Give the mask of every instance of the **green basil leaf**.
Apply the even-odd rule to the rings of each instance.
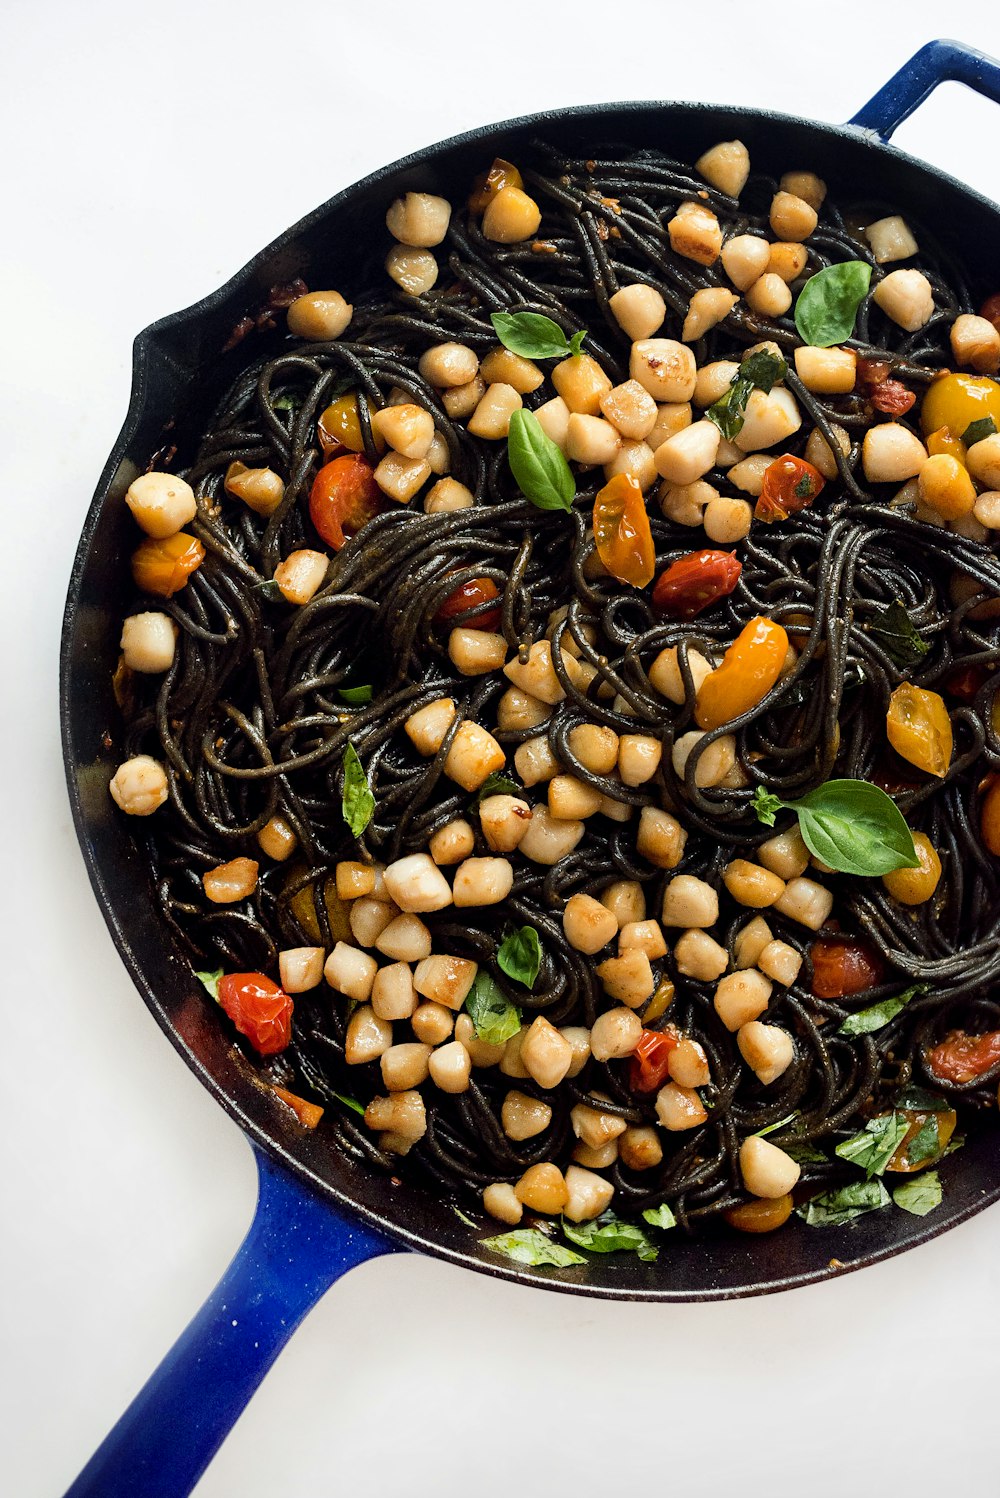
[[[342,810],[343,816],[354,837],[359,837],[370,822],[375,806],[375,800],[360,760],[353,745],[349,742],[345,750],[343,759],[344,775],[344,785],[342,797]]]
[[[330,1095],[340,1103],[362,1116],[366,1112],[364,1105],[355,1099],[332,1090]]]
[[[488,972],[480,969],[465,1001],[465,1008],[472,1019],[479,1039],[489,1044],[500,1045],[517,1034],[521,1027],[521,1012],[507,997]]]
[[[997,427],[993,417],[987,416],[971,423],[963,433],[962,440],[967,446],[971,446],[997,433]]]
[[[919,1086],[914,1085],[906,1088],[896,1100],[896,1108],[922,1112],[947,1112],[952,1110],[952,1103],[942,1096],[933,1093]],[[925,984],[923,990],[928,991]]]
[[[909,1121],[894,1111],[868,1121],[863,1129],[847,1140],[836,1146],[836,1155],[864,1169],[868,1178],[881,1175],[909,1129]]]
[[[885,792],[864,780],[840,779],[827,782],[798,800],[780,804],[797,812],[802,836],[811,853],[836,871],[866,877],[880,876],[902,867],[920,867],[911,833],[899,809]]]
[[[224,969],[221,967],[213,971],[196,971],[195,976],[202,984],[212,999],[218,1003],[219,998],[218,991],[219,983],[224,974]]]
[[[743,358],[741,363],[738,378],[749,381],[754,388],[759,389],[766,394],[770,392],[774,386],[786,376],[788,369],[786,361],[766,349],[759,349]]]
[[[766,791],[763,786],[758,785],[751,802],[751,806],[757,817],[759,822],[770,827],[774,826],[777,811],[785,804],[778,797]]]
[[[878,642],[894,662],[900,667],[908,668],[917,664],[930,651],[930,643],[919,634],[901,601],[896,600],[878,612],[873,622],[868,625],[868,632],[877,637]]]
[[[568,341],[562,329],[554,320],[542,314],[529,312],[511,313],[499,312],[491,314],[491,321],[498,338],[504,346],[519,356],[531,359],[564,358],[571,355],[579,355],[586,331],[574,333],[572,342]]]
[[[853,260],[832,265],[811,276],[799,294],[794,311],[796,328],[806,344],[818,347],[829,347],[841,343],[852,335],[858,310],[870,287],[872,267],[864,261]]]
[[[764,1137],[779,1130],[795,1120],[798,1114],[794,1112],[775,1122],[774,1122],[755,1132],[752,1137]]]
[[[457,1206],[453,1204],[452,1209],[456,1216],[466,1225],[474,1229],[478,1228],[480,1225],[467,1215]]]
[[[768,393],[779,380],[783,379],[787,372],[787,363],[766,350],[759,350],[744,359],[737,374],[731,380],[729,390],[705,411],[704,415],[718,427],[723,437],[732,440],[743,427],[747,402],[755,389]]]
[[[586,1259],[558,1242],[551,1239],[538,1228],[517,1229],[517,1230],[480,1241],[481,1245],[516,1262],[535,1266],[548,1265],[563,1267],[586,1263]]]
[[[282,412],[294,411],[298,403],[296,397],[290,392],[286,392],[281,393],[272,399],[272,406],[275,411]]]
[[[350,705],[363,705],[371,702],[373,695],[373,687],[369,685],[360,685],[355,687],[337,688],[338,694],[342,701]]]
[[[676,1226],[676,1218],[668,1204],[664,1202],[658,1206],[646,1209],[641,1214],[644,1220],[652,1226],[664,1230],[668,1230]]]
[[[954,1134],[942,1153],[942,1159],[959,1150],[965,1146],[966,1140],[965,1135]]]
[[[872,1033],[884,1027],[914,998],[928,991],[928,984],[917,984],[908,988],[898,995],[892,996],[849,1015],[838,1027],[837,1033],[843,1035],[858,1035]]]
[[[793,1140],[788,1142],[783,1142],[781,1147],[785,1153],[797,1163],[802,1164],[828,1164],[828,1157],[813,1144],[808,1142],[798,1143]]]
[[[516,796],[522,791],[523,787],[506,775],[499,772],[492,772],[478,790],[472,804],[475,808],[481,805],[482,801],[491,796],[504,794]]]
[[[569,342],[569,354],[574,357],[579,357],[582,353],[582,347],[587,335],[587,330],[580,330],[572,336]]]
[[[267,579],[256,585],[256,591],[261,594],[263,598],[270,602],[276,602],[282,600],[283,598],[279,585],[274,579]]]
[[[940,1204],[943,1198],[943,1191],[937,1171],[926,1171],[894,1188],[892,1198],[895,1204],[906,1212],[919,1216],[926,1215]]]
[[[596,1219],[580,1223],[571,1223],[563,1219],[561,1225],[564,1236],[577,1245],[596,1253],[607,1253],[619,1251],[635,1252],[643,1262],[656,1262],[659,1251],[646,1232],[636,1224],[630,1223],[617,1218],[611,1212],[606,1212]]]
[[[524,926],[506,935],[497,952],[497,964],[506,975],[531,990],[537,978],[541,963],[541,946],[537,930],[531,926]]]
[[[555,442],[546,435],[534,414],[524,409],[514,410],[510,422],[508,440],[508,459],[515,482],[528,500],[542,510],[570,510],[576,493],[576,483],[568,462]]]
[[[837,1226],[849,1223],[867,1212],[884,1208],[890,1204],[891,1198],[880,1178],[853,1182],[840,1188],[820,1194],[796,1209],[797,1214],[808,1226],[815,1227]]]
[[[925,1164],[941,1154],[938,1115],[933,1114],[923,1122],[907,1144],[905,1154],[907,1163],[915,1167]]]

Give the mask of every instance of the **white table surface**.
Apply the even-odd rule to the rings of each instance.
[[[654,95],[756,104],[830,120],[845,119],[920,43],[943,31],[1000,54],[995,3],[876,5],[851,0],[799,12],[718,1],[685,7],[639,0],[621,8],[508,0],[506,5],[258,3],[6,2],[0,15],[0,118],[5,149],[0,297],[4,717],[3,754],[3,1178],[0,1486],[14,1498],[48,1498],[61,1492],[215,1282],[252,1216],[255,1179],[247,1144],[162,1038],[117,958],[87,883],[69,818],[58,745],[56,667],[62,602],[78,529],[128,403],[131,337],[146,323],[211,291],[287,224],[366,171],[446,134],[541,107]],[[989,1212],[904,1258],[816,1287],[751,1302],[667,1308],[598,1303],[518,1288],[410,1255],[366,1265],[333,1290],[299,1330],[197,1490],[205,1498],[348,1493],[361,1498],[635,1491],[643,1478],[712,1494],[733,1483],[746,1498],[875,1494],[892,1483],[909,1498],[983,1490],[995,1450],[1000,1214]],[[996,107],[953,85],[943,88],[898,134],[897,143],[1000,198]]]

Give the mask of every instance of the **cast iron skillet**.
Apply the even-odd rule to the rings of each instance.
[[[547,113],[470,132],[387,167],[328,202],[264,250],[224,287],[199,304],[149,327],[135,342],[133,395],[124,428],[99,482],[76,557],[66,609],[62,656],[61,717],[65,764],[78,836],[102,912],[141,994],[166,1035],[246,1134],[257,1154],[261,1180],[257,1216],[221,1284],[69,1491],[73,1496],[141,1493],[147,1498],[188,1493],[301,1317],[342,1272],[367,1258],[404,1248],[420,1249],[491,1275],[581,1294],[636,1300],[706,1300],[773,1292],[867,1265],[920,1243],[1000,1198],[1000,1175],[988,1138],[971,1142],[956,1162],[944,1162],[945,1204],[926,1220],[895,1211],[871,1214],[850,1229],[810,1230],[797,1222],[768,1240],[731,1236],[669,1241],[655,1266],[621,1254],[565,1269],[519,1267],[479,1246],[490,1229],[468,1227],[448,1203],[407,1184],[394,1184],[329,1151],[321,1134],[305,1133],[259,1083],[232,1044],[156,911],[145,861],[107,793],[120,726],[110,687],[134,530],[121,496],[163,441],[164,423],[182,410],[193,421],[206,413],[247,352],[220,353],[235,323],[266,301],[269,287],[294,278],[358,290],[380,273],[386,204],[408,188],[452,193],[497,153],[517,161],[521,145],[538,135],[579,150],[582,142],[663,143],[673,154],[691,161],[720,138],[742,137],[757,167],[815,169],[841,198],[870,197],[913,211],[958,248],[974,286],[995,291],[1000,209],[955,180],[886,145],[893,131],[944,79],[957,79],[1000,102],[1000,64],[953,42],[926,45],[848,124],[842,128],[746,109],[672,103],[615,104]]]

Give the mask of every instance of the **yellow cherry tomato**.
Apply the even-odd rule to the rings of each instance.
[[[923,832],[912,833],[914,847],[919,863],[918,868],[902,867],[882,876],[882,882],[890,896],[900,903],[913,906],[926,902],[934,894],[942,874],[942,864],[937,851]]]
[[[757,705],[773,687],[779,676],[788,651],[788,637],[783,627],[766,617],[758,616],[747,624],[725,654],[721,665],[703,681],[696,698],[695,719],[700,729],[711,730],[739,717]]]
[[[593,526],[597,553],[608,572],[621,581],[642,588],[652,580],[655,570],[655,556],[649,520],[639,483],[629,475],[621,473],[615,475],[597,494],[594,505]]]
[[[325,458],[346,450],[356,453],[364,453],[364,448],[357,393],[353,391],[339,397],[323,411],[317,422],[317,435]],[[386,443],[375,433],[375,446],[378,451],[383,451]]]
[[[728,1224],[739,1231],[755,1234],[771,1232],[781,1227],[790,1217],[794,1203],[791,1193],[776,1198],[751,1200],[727,1209],[723,1214]]]
[[[921,770],[941,778],[945,776],[951,760],[953,745],[952,727],[945,702],[938,693],[924,690],[904,681],[892,694],[887,715],[887,735],[890,743],[900,756]]]
[[[992,778],[982,801],[980,813],[980,830],[982,841],[989,852],[996,857],[1000,857],[1000,777]]]
[[[928,389],[922,404],[920,416],[922,429],[927,434],[936,432],[942,427],[947,427],[954,437],[962,438],[971,423],[991,416],[1000,431],[1000,383],[988,377],[951,373],[934,380]]]
[[[930,456],[945,455],[953,457],[965,467],[967,450],[963,441],[958,437],[954,436],[946,425],[927,435],[924,443]]]
[[[205,556],[205,547],[196,537],[182,530],[165,538],[147,537],[132,555],[132,572],[135,583],[142,590],[168,598],[185,586],[190,576],[201,564]]]

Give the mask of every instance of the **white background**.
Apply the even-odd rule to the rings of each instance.
[[[215,1282],[251,1218],[255,1184],[248,1147],[157,1031],[118,961],[87,884],[67,812],[58,744],[56,666],[61,605],[79,527],[128,403],[131,337],[150,320],[200,298],[317,202],[381,163],[464,128],[546,106],[661,96],[761,105],[828,120],[846,119],[919,44],[943,30],[1000,55],[996,3],[830,4],[795,12],[740,3],[502,4],[241,3],[5,0],[0,10],[0,130],[5,158],[0,247],[0,563],[4,677],[0,825],[3,840],[2,1139],[0,1486],[14,1498],[59,1494]],[[602,1304],[516,1288],[410,1255],[372,1263],[335,1288],[296,1335],[197,1491],[204,1498],[302,1493],[377,1498],[401,1489],[411,1498],[636,1490],[641,1479],[714,1494],[732,1482],[746,1498],[875,1494],[891,1484],[910,1498],[991,1488],[996,1425],[1000,1214],[991,1212],[904,1258],[819,1287],[753,1302],[675,1308]],[[1000,198],[997,108],[950,84],[898,133],[897,143]]]

